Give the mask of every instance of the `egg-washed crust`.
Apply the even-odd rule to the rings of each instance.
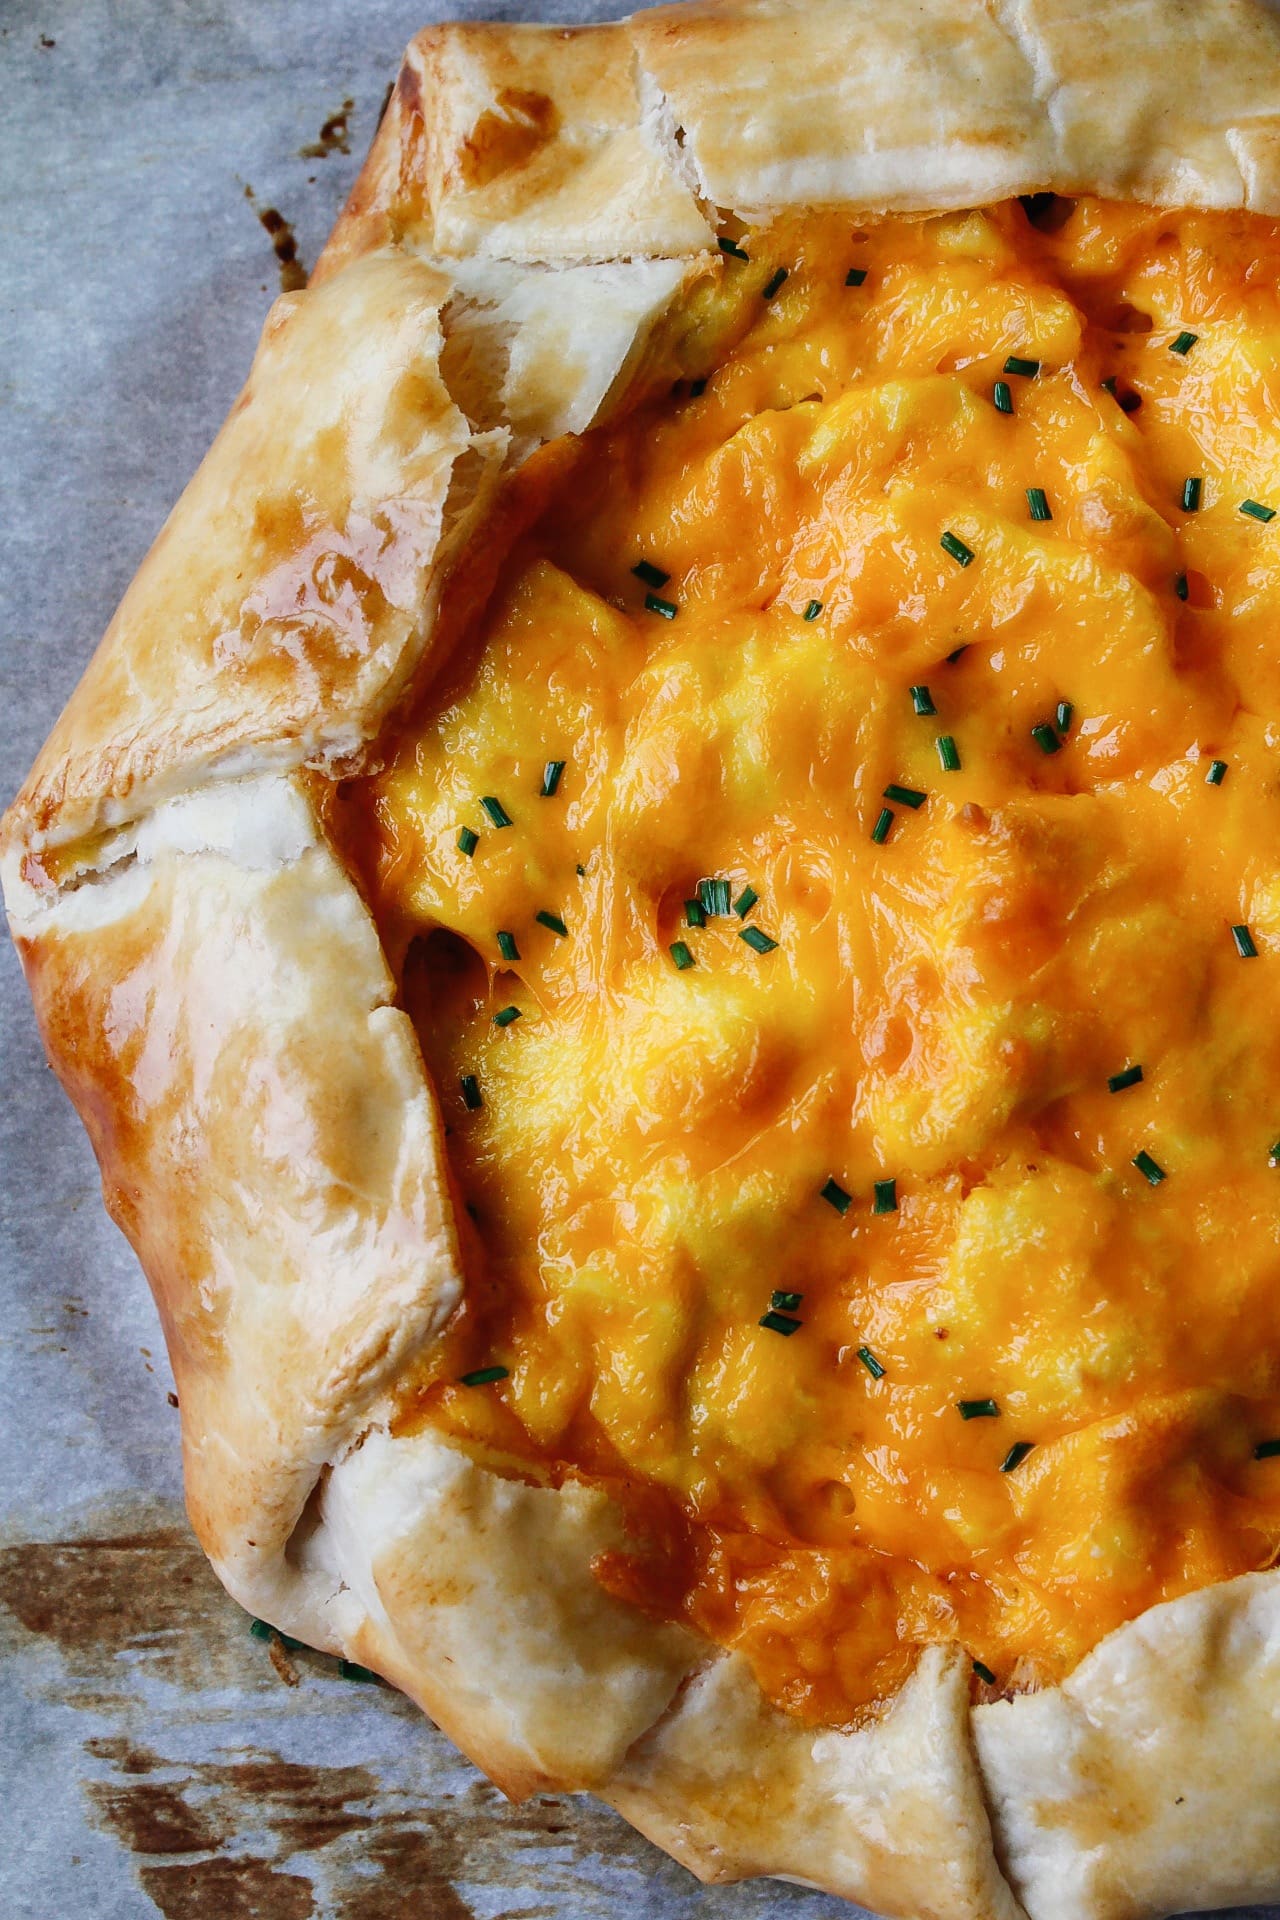
[[[375,1667],[410,1694],[509,1792],[590,1787],[706,1880],[782,1873],[912,1920],[1123,1920],[1189,1906],[1257,1901],[1280,1892],[1280,1583],[1254,1575],[1155,1608],[1106,1639],[1060,1687],[970,1709],[968,1661],[933,1647],[880,1719],[854,1730],[809,1731],[765,1703],[741,1658],[644,1619],[597,1584],[591,1562],[618,1541],[620,1520],[597,1489],[535,1485],[393,1424],[395,1386],[451,1315],[463,1288],[437,1106],[374,923],[324,831],[324,793],[335,775],[368,767],[395,710],[425,685],[441,647],[440,592],[472,535],[510,500],[498,487],[539,445],[625,404],[662,322],[700,277],[721,271],[713,240],[723,221],[830,203],[861,212],[953,209],[1041,189],[1280,214],[1280,20],[1259,0],[929,0],[906,9],[877,0],[699,0],[600,28],[431,27],[412,42],[365,168],[308,289],[274,304],[244,393],[137,576],[0,834],[7,905],[50,1057],[92,1136],[109,1208],[136,1248],[159,1302],[179,1389],[192,1524],[233,1595],[292,1634]]]

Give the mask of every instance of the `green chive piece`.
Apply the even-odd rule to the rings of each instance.
[[[823,603],[816,599],[811,599],[805,607],[802,617],[805,621],[813,621],[823,612]]]
[[[883,798],[890,800],[914,810],[922,806],[928,797],[925,792],[905,787],[892,782],[883,791]]]
[[[1046,756],[1055,754],[1061,749],[1062,741],[1052,726],[1046,723],[1041,723],[1031,728],[1031,736]]]
[[[955,1403],[958,1410],[965,1421],[981,1418],[999,1417],[1000,1410],[994,1398],[962,1400]]]
[[[771,1297],[770,1305],[772,1309],[792,1312],[800,1307],[803,1297],[802,1293],[783,1290],[773,1290]]]
[[[1272,1168],[1280,1167],[1280,1141],[1278,1141],[1270,1148],[1268,1156],[1268,1163]]]
[[[852,1196],[831,1176],[820,1190],[819,1197],[824,1200],[842,1216],[847,1213],[852,1203]]]
[[[1206,783],[1215,786],[1221,786],[1228,768],[1228,763],[1220,759],[1215,759],[1211,764],[1206,775]]]
[[[733,904],[733,912],[740,918],[745,918],[757,903],[759,897],[755,890],[748,886]]]
[[[1187,574],[1183,572],[1174,577],[1174,590],[1177,597],[1184,602],[1187,601],[1189,592]]]
[[[743,261],[748,261],[750,256],[739,244],[726,237],[719,237],[717,243],[721,252],[733,258]]]
[[[1248,926],[1243,924],[1237,924],[1232,926],[1231,930],[1237,953],[1241,958],[1248,958],[1257,957],[1257,949]]]
[[[684,902],[685,917],[687,926],[694,928],[706,927],[706,916],[702,903],[696,899],[689,899]]]
[[[268,1623],[255,1617],[250,1622],[249,1630],[252,1637],[264,1641],[269,1641],[276,1630]]]
[[[459,832],[456,843],[459,850],[467,857],[472,857],[479,842],[479,835],[468,827],[463,827]]]
[[[1275,517],[1276,509],[1261,504],[1251,499],[1245,499],[1240,505],[1238,510],[1245,515],[1263,523],[1271,521]]]
[[[880,811],[871,832],[871,839],[876,844],[884,844],[889,836],[895,816],[891,808],[884,807]]]
[[[1199,338],[1197,334],[1187,331],[1182,331],[1170,344],[1170,350],[1181,356],[1186,356]]]
[[[1269,1439],[1258,1442],[1254,1449],[1254,1459],[1261,1460],[1280,1457],[1280,1439]]]
[[[518,946],[514,935],[508,931],[499,931],[496,936],[501,958],[507,962],[517,961],[520,957]]]
[[[1012,355],[1007,358],[1003,369],[1004,373],[1028,378],[1036,376],[1039,372],[1041,363],[1037,360],[1024,358]]]
[[[521,1010],[513,1005],[509,1005],[493,1015],[493,1024],[500,1028],[504,1028],[521,1018]]]
[[[772,300],[788,277],[789,269],[779,266],[762,289],[762,298],[767,301]]]
[[[854,267],[849,269],[846,275],[845,283],[846,287],[859,287],[865,283],[867,276],[867,269]]]
[[[1044,488],[1036,486],[1025,489],[1031,520],[1038,522],[1047,522],[1052,520],[1052,514]]]
[[[1142,1083],[1144,1078],[1143,1069],[1139,1063],[1127,1067],[1120,1072],[1109,1077],[1107,1083],[1109,1093],[1115,1094],[1135,1085]]]
[[[563,760],[547,762],[544,768],[542,783],[539,791],[540,797],[553,797],[557,792],[566,764]]]
[[[935,744],[943,771],[951,772],[960,770],[961,762],[954,738],[950,735],[937,737]]]
[[[339,1677],[345,1680],[365,1684],[383,1685],[381,1676],[361,1664],[341,1658],[338,1663]]]
[[[1000,1469],[1001,1473],[1012,1473],[1024,1461],[1033,1449],[1034,1443],[1019,1440],[1012,1445],[1001,1464]]]
[[[975,558],[975,553],[957,536],[948,529],[940,537],[940,544],[945,552],[962,568],[967,568]]]
[[[992,398],[996,410],[1007,415],[1012,415],[1014,411],[1012,392],[1007,382],[1003,380],[998,380],[994,383]]]
[[[1194,476],[1185,478],[1182,495],[1182,507],[1185,512],[1194,512],[1199,510],[1201,505],[1203,481],[1202,477]]]
[[[914,711],[917,715],[924,716],[934,715],[937,711],[931,696],[930,688],[926,685],[914,685],[909,689]]]
[[[513,825],[512,820],[499,799],[493,796],[483,796],[480,803],[494,828],[501,829]]]
[[[870,1349],[864,1345],[857,1350],[857,1356],[873,1379],[879,1380],[885,1376],[885,1368]]]
[[[585,877],[585,867],[580,863],[576,865],[575,872],[578,877]]]
[[[709,878],[698,881],[697,893],[706,914],[716,916],[727,916],[731,910],[731,890],[729,880],[721,878]]]
[[[503,1365],[491,1365],[470,1371],[459,1377],[459,1383],[469,1387],[491,1384],[509,1377],[509,1370]]]
[[[689,392],[691,398],[701,397],[705,390],[708,383],[706,377],[701,377],[690,381]]]
[[[1110,395],[1115,399],[1117,392],[1117,377],[1113,375],[1105,378],[1101,381],[1101,389]]]
[[[747,926],[740,931],[739,937],[757,953],[763,955],[776,949],[779,943],[755,926]]]
[[[969,649],[970,643],[963,643],[945,657],[947,664],[954,664],[958,662]]]
[[[874,1182],[873,1214],[881,1215],[898,1211],[898,1203],[896,1191],[896,1177]]]
[[[647,560],[642,559],[631,569],[633,576],[652,589],[660,589],[668,583],[671,575]]]
[[[482,1109],[483,1101],[477,1077],[473,1074],[467,1074],[460,1077],[460,1087],[465,1107],[470,1111],[476,1111]]]
[[[1143,1176],[1152,1187],[1158,1186],[1167,1176],[1165,1172],[1147,1151],[1143,1150],[1133,1157],[1132,1164]]]
[[[997,1678],[993,1671],[981,1661],[975,1658],[972,1662],[972,1669],[975,1675],[986,1684],[993,1686],[997,1684]]]
[[[566,924],[561,917],[546,910],[540,910],[535,916],[536,922],[562,938],[567,937],[568,931]]]
[[[677,969],[686,970],[694,965],[694,956],[686,943],[682,941],[677,941],[671,944],[669,951]]]
[[[645,610],[657,614],[670,621],[677,617],[678,609],[676,603],[662,598],[651,591],[645,594],[644,604]]]
[[[788,1315],[770,1310],[761,1316],[758,1325],[789,1338],[801,1325],[800,1320]]]

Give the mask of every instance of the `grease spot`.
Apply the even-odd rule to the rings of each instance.
[[[349,119],[355,109],[355,101],[349,97],[344,99],[340,110],[331,116],[322,124],[317,141],[305,145],[299,149],[299,157],[310,158],[325,158],[334,151],[350,154]]]

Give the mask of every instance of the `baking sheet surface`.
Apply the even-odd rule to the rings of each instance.
[[[0,1913],[15,1920],[411,1920],[757,1920],[837,1920],[856,1911],[826,1896],[771,1882],[708,1890],[589,1799],[545,1798],[512,1809],[400,1695],[340,1678],[334,1662],[257,1640],[198,1552],[182,1516],[176,1412],[158,1324],[133,1257],[102,1211],[89,1144],[44,1063],[13,949],[0,948],[0,1657],[0,1762],[8,1814],[0,1867]],[[0,804],[10,799],[143,554],[237,392],[270,299],[319,249],[357,170],[404,42],[431,17],[616,18],[627,5],[437,6],[413,0],[0,0],[0,526]]]

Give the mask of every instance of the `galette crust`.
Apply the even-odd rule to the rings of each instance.
[[[389,720],[428,684],[446,642],[442,590],[463,593],[477,530],[513,507],[505,475],[537,473],[540,446],[625,406],[687,290],[724,269],[713,240],[724,219],[830,203],[856,211],[952,209],[1041,188],[1280,214],[1280,18],[1261,0],[794,0],[697,0],[596,29],[440,25],[414,39],[364,170],[307,290],[274,304],[245,390],[144,564],[0,832],[6,903],[50,1057],[92,1136],[109,1207],[137,1249],[159,1304],[178,1382],[191,1521],[232,1594],[292,1634],[375,1667],[416,1699],[508,1792],[591,1788],[708,1881],[781,1873],[911,1920],[1121,1920],[1280,1892],[1280,1579],[1254,1575],[1154,1609],[1106,1639],[1061,1687],[970,1710],[967,1661],[934,1647],[881,1718],[854,1730],[812,1731],[768,1707],[743,1661],[611,1599],[591,1571],[621,1523],[598,1490],[538,1485],[396,1423],[396,1386],[453,1313],[463,1288],[437,1104],[376,929],[323,824],[330,781],[371,764]]]

